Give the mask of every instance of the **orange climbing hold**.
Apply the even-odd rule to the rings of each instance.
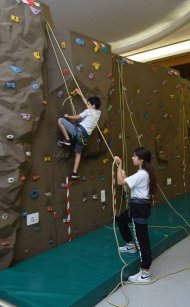
[[[33,175],[32,178],[33,181],[38,181],[40,178],[40,176],[38,175]]]

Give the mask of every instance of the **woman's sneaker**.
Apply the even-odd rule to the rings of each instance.
[[[119,247],[119,251],[122,253],[136,253],[137,251],[137,250],[134,244],[132,243],[127,243],[125,246]]]
[[[137,274],[127,277],[129,278],[127,279],[131,282],[144,283],[149,283],[151,281],[150,272],[149,270],[148,272],[141,269],[140,270]]]

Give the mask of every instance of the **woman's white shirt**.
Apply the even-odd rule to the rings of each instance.
[[[138,172],[131,176],[125,178],[124,181],[126,182],[129,187],[131,191],[131,198],[135,198],[148,199],[150,198],[149,192],[149,188],[150,180],[148,172],[143,169],[139,170],[138,171]]]

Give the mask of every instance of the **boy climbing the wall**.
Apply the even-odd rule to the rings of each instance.
[[[101,115],[101,111],[99,109],[101,102],[99,98],[95,96],[96,97],[91,97],[87,99],[84,97],[79,89],[76,89],[75,92],[80,96],[83,101],[88,107],[81,113],[77,115],[72,115],[64,114],[64,118],[58,118],[58,125],[60,129],[64,136],[64,140],[59,140],[58,142],[65,145],[70,146],[71,142],[70,138],[74,139],[75,143],[75,149],[74,147],[75,154],[75,158],[73,171],[71,176],[71,180],[75,180],[79,178],[78,171],[79,166],[81,158],[81,154],[84,146],[86,143],[88,138],[92,133],[96,126],[99,120]],[[68,121],[67,119],[76,120],[81,120],[79,124],[75,125]]]

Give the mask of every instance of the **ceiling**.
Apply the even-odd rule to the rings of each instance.
[[[161,0],[157,1],[149,0],[43,0],[43,3],[47,4],[50,8],[53,20],[56,28],[61,29],[71,30],[111,44],[114,53],[125,54],[123,53],[132,54],[185,40],[190,39],[190,0]]]

